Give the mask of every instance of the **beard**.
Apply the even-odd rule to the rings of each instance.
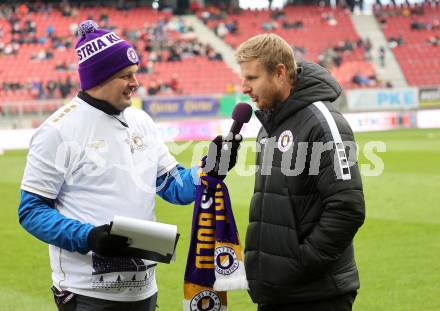
[[[280,91],[273,91],[271,95],[266,96],[267,100],[263,100],[260,104],[260,102],[258,102],[257,106],[260,110],[267,111],[274,109],[275,107],[284,101],[282,92]]]

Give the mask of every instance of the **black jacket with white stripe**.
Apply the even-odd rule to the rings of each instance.
[[[359,288],[359,280],[352,242],[357,231],[364,221],[364,200],[361,180],[356,159],[356,148],[352,131],[346,120],[333,106],[332,102],[336,101],[342,94],[341,88],[325,69],[316,64],[304,62],[300,64],[297,81],[287,100],[279,105],[270,113],[256,112],[263,126],[257,138],[257,168],[254,193],[251,202],[245,249],[245,265],[250,295],[254,302],[264,304],[292,303],[325,299],[352,292]]]

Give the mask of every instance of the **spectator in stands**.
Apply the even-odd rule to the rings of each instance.
[[[440,46],[440,35],[434,35],[436,36],[432,36],[427,39],[427,43],[433,46]]]
[[[35,34],[36,32],[36,24],[33,20],[29,19],[28,18],[25,22],[25,27],[24,31],[27,33],[31,34]]]
[[[334,47],[334,49],[336,52],[340,52],[344,53],[345,52],[352,52],[354,48],[355,43],[354,43],[350,40],[344,40],[344,41],[337,42],[339,43]]]
[[[379,22],[380,26],[380,27],[382,30],[386,28],[387,28],[388,24],[387,18],[386,17],[382,15],[378,15],[377,18]]]
[[[410,25],[410,29],[413,30],[426,30],[427,28],[427,27],[426,23],[418,21],[412,21]]]
[[[55,31],[54,26],[50,25],[48,25],[47,30],[47,36],[50,38],[54,35]]]
[[[367,86],[371,83],[370,82],[369,78],[365,75],[359,72],[355,74],[352,79],[352,83],[353,83],[359,86]]]
[[[281,20],[286,18],[285,12],[284,11],[280,9],[276,9],[271,12],[271,18],[274,20]]]
[[[278,27],[278,23],[275,21],[272,21],[268,22],[263,22],[261,28],[262,26],[263,31],[273,31],[277,29]]]
[[[329,48],[324,51],[324,53],[320,54],[318,58],[318,62],[321,66],[326,68],[330,70],[334,67],[332,66],[340,67],[343,61],[342,53],[341,50],[337,50],[334,48]]]
[[[182,91],[179,85],[179,78],[178,74],[174,73],[171,78],[169,82],[167,83],[169,87],[174,94],[181,94],[182,92]]]
[[[360,38],[356,43],[356,47],[359,48],[363,49],[364,53],[364,60],[367,61],[371,61],[372,57],[371,53],[372,45],[372,44],[369,38],[364,39]]]
[[[214,50],[212,47],[207,47],[207,54],[208,60],[215,61],[222,61],[223,59],[222,55]]]
[[[161,87],[159,83],[155,80],[151,80],[148,89],[148,95],[151,96],[157,95],[160,91]]]
[[[67,98],[68,94],[69,96],[73,87],[73,86],[70,75],[68,76],[67,76],[64,82],[60,82],[58,85],[61,96],[61,98]]]
[[[53,58],[53,52],[45,48],[39,48],[41,49],[37,52],[39,53],[32,53],[31,59],[36,60],[45,61],[43,60],[48,60]]]
[[[19,46],[17,43],[9,43],[7,44],[6,44],[3,50],[3,54],[6,55],[14,55],[18,54]]]
[[[387,81],[385,83],[385,88],[393,88],[394,87],[392,83],[393,82]]]
[[[181,61],[181,52],[180,48],[175,45],[170,45],[168,49],[169,55],[167,59],[168,62],[172,62]]]
[[[31,95],[34,99],[43,99],[45,98],[44,87],[42,81],[35,79],[33,81],[30,89]]]
[[[259,109],[255,113],[262,125],[257,138],[257,146],[260,154],[257,158],[258,171],[255,177],[255,190],[250,205],[250,222],[247,229],[245,251],[245,265],[250,295],[260,311],[324,311],[351,311],[359,286],[359,277],[354,258],[353,239],[365,216],[365,207],[361,179],[355,157],[347,160],[345,148],[356,145],[349,124],[332,104],[343,96],[342,89],[329,72],[316,64],[304,61],[297,63],[289,43],[274,34],[264,34],[253,37],[240,45],[235,55],[241,70],[243,93],[249,95]],[[314,163],[312,151],[318,144],[328,146],[320,149],[318,160]],[[298,170],[298,158],[302,158],[301,165],[302,169]],[[306,147],[301,151],[299,145],[304,143]],[[293,155],[297,161],[290,161]]]
[[[21,83],[17,82],[3,82],[2,86],[3,90],[8,91],[15,91],[19,90],[23,88],[23,84],[22,86]]]
[[[138,86],[136,78],[138,58],[132,46],[123,40],[109,40],[104,38],[110,31],[98,29],[96,23],[87,21],[80,24],[80,37],[75,47],[80,59],[88,58],[79,64],[81,90],[71,102],[55,113],[38,129],[32,138],[21,188],[21,199],[18,213],[21,225],[33,235],[49,244],[49,252],[51,261],[54,298],[59,310],[133,310],[152,311],[156,309],[157,287],[155,278],[156,262],[141,259],[128,248],[129,242],[126,237],[111,234],[111,222],[116,215],[154,221],[154,196],[156,192],[156,185],[161,187],[157,194],[172,204],[188,204],[194,201],[197,178],[197,167],[186,169],[179,165],[160,138],[150,117],[140,110],[130,108],[132,95]],[[101,48],[93,50],[91,40],[102,40]]]
[[[385,67],[386,63],[385,65],[386,54],[386,50],[384,46],[381,46],[379,49],[379,58],[381,67]]]
[[[47,98],[49,99],[53,99],[55,96],[55,92],[58,86],[58,83],[52,80],[49,80],[46,85],[47,94]]]
[[[238,29],[238,21],[236,20],[232,20],[234,21],[225,24],[226,26],[226,27],[231,34],[236,34]]]
[[[321,14],[321,20],[327,22],[328,25],[331,26],[335,26],[337,25],[337,21],[333,14],[330,12],[325,12]]]
[[[215,28],[215,30],[214,30],[217,36],[219,36],[222,40],[229,32],[225,24],[226,23],[220,22]]]
[[[72,13],[73,9],[72,8],[68,2],[62,2],[60,5],[60,10],[62,14],[62,16],[67,17],[69,17],[73,15]]]
[[[389,46],[390,48],[394,48],[403,44],[404,42],[404,40],[401,34],[400,33],[397,37],[393,37],[393,36],[388,39]]]
[[[291,23],[287,21],[283,21],[282,26],[285,29],[302,29],[304,26],[303,22],[299,20]]]
[[[162,61],[162,57],[161,54],[156,51],[152,51],[148,56],[148,60],[154,63],[156,62],[160,62]]]

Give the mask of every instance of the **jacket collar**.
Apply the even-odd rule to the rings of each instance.
[[[327,70],[317,64],[303,61],[297,65],[299,65],[296,79],[292,87],[288,98],[283,102],[277,104],[273,109],[265,111],[256,111],[255,114],[262,124],[265,129],[269,134],[273,129],[278,127],[284,120],[294,115],[300,110],[317,101],[324,101],[333,102],[342,94],[342,90],[340,86]]]
[[[117,109],[108,102],[103,100],[97,99],[93,97],[86,92],[84,91],[80,91],[77,96],[84,101],[95,108],[109,115],[119,115],[122,111]]]

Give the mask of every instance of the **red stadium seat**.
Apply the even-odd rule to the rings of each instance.
[[[403,44],[393,49],[395,55],[409,84],[413,86],[428,86],[440,84],[440,46],[432,46],[427,42],[428,38],[438,35],[440,35],[440,28],[435,29],[415,30],[411,30],[411,23],[415,21],[429,24],[440,17],[440,6],[433,7],[427,2],[423,7],[424,14],[413,16],[401,16],[398,8],[389,7],[385,9],[385,13],[388,12],[393,13],[386,17],[387,25],[383,30],[386,38],[396,37],[401,35],[403,39]],[[376,17],[380,11],[376,9]]]

